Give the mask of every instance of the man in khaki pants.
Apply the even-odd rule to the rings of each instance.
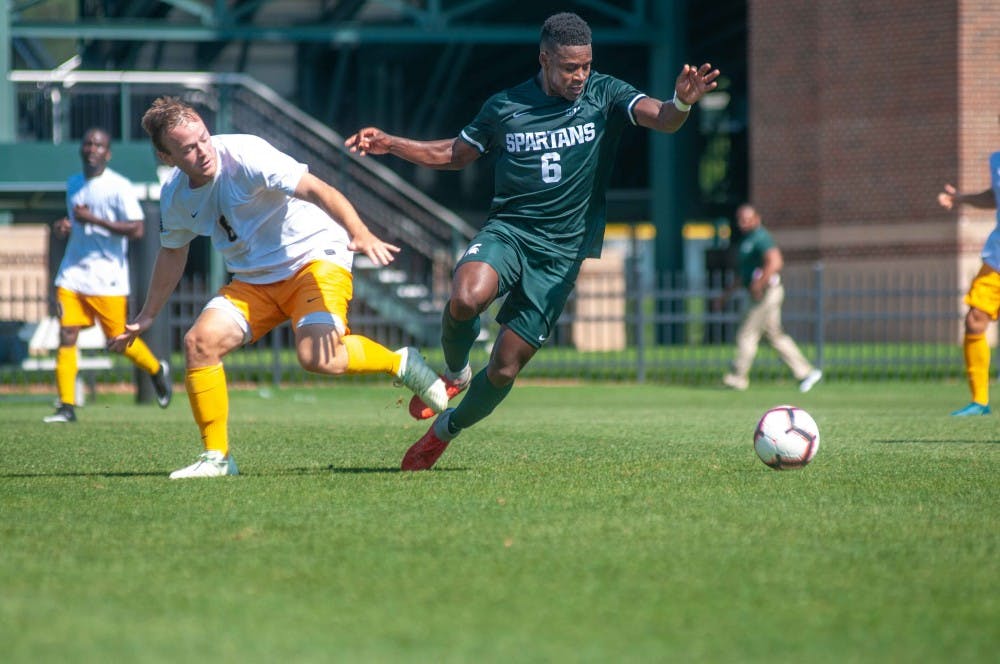
[[[765,337],[799,382],[800,392],[808,392],[822,377],[822,372],[814,367],[803,355],[792,338],[784,332],[781,323],[781,310],[784,298],[784,290],[780,278],[780,271],[783,265],[782,255],[769,232],[762,225],[759,213],[749,204],[743,204],[736,212],[737,222],[743,237],[739,247],[739,267],[741,280],[728,289],[720,299],[724,302],[732,292],[742,286],[748,290],[750,305],[737,332],[736,342],[737,348],[731,371],[723,377],[723,383],[730,388],[743,391],[749,386],[749,373],[758,349],[761,336]]]

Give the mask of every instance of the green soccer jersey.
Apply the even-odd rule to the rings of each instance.
[[[745,287],[749,287],[755,271],[763,266],[764,254],[776,245],[770,233],[762,226],[758,226],[742,239],[739,246],[739,263],[742,282]]]
[[[486,102],[475,119],[461,131],[461,137],[481,153],[496,152],[494,195],[487,224],[501,224],[518,235],[527,246],[538,251],[576,259],[599,256],[602,248],[606,214],[605,193],[620,137],[626,123],[635,124],[634,107],[644,94],[617,78],[593,72],[588,79],[584,92],[574,101],[546,95],[536,77],[493,96]]]

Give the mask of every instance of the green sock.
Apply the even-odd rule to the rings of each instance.
[[[473,425],[491,414],[496,407],[507,395],[513,387],[513,383],[501,388],[495,387],[487,377],[487,370],[483,369],[473,377],[466,395],[452,413],[449,419],[449,432],[455,434],[460,430]]]
[[[469,362],[469,356],[473,344],[480,334],[480,318],[477,316],[467,321],[457,321],[450,315],[450,302],[445,306],[442,318],[442,328],[441,341],[446,365],[453,372],[460,372]]]

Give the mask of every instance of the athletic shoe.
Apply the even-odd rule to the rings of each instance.
[[[446,449],[451,439],[447,432],[447,421],[454,409],[448,409],[437,418],[424,435],[413,445],[407,451],[401,463],[401,469],[405,471],[416,471],[430,469]]]
[[[472,374],[470,366],[466,365],[459,373],[456,377],[452,378],[442,375],[441,377],[444,382],[446,390],[446,394],[449,401],[469,387],[471,382]],[[434,410],[427,406],[419,396],[414,395],[409,404],[409,412],[414,419],[421,420],[429,419],[437,414]]]
[[[738,391],[743,391],[747,390],[749,383],[748,379],[744,377],[740,377],[733,374],[727,374],[723,376],[722,381],[725,386]]]
[[[985,405],[974,402],[970,402],[968,405],[951,413],[951,416],[968,416],[989,415],[991,412],[989,405]]]
[[[395,351],[402,356],[398,377],[400,382],[408,388],[437,414],[447,408],[448,402],[447,390],[443,381],[429,366],[416,348],[412,347],[406,347]]]
[[[175,471],[170,474],[170,479],[200,478],[239,475],[236,464],[231,455],[225,456],[215,450],[209,450],[199,455],[198,460],[192,465]]]
[[[73,405],[63,404],[58,407],[54,414],[43,418],[43,422],[48,423],[69,423],[76,422],[75,410]]]
[[[169,364],[164,360],[159,360],[160,370],[151,376],[154,389],[156,393],[157,404],[162,408],[166,408],[170,404],[172,396],[173,386]]]
[[[800,382],[799,387],[800,392],[805,393],[811,390],[814,385],[821,380],[823,375],[821,370],[817,369],[814,369],[809,372],[805,378]]]

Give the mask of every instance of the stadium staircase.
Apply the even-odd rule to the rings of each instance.
[[[13,71],[10,78],[16,84],[21,127],[39,127],[40,136],[19,136],[18,144],[53,140],[60,127],[97,124],[115,127],[124,142],[144,140],[139,120],[143,111],[156,96],[167,94],[179,95],[197,106],[215,133],[244,133],[258,135],[309,166],[312,172],[347,195],[372,231],[381,238],[403,248],[391,267],[377,269],[364,255],[357,256],[355,274],[355,303],[361,303],[414,339],[415,343],[435,346],[440,308],[447,296],[448,282],[456,253],[472,238],[475,229],[453,212],[441,206],[374,159],[354,157],[345,147],[343,137],[291,104],[271,88],[244,74],[211,74],[188,72],[51,71]],[[77,147],[74,138],[72,145],[74,160]]]

